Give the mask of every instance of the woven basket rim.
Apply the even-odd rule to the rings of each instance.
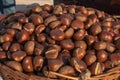
[[[7,80],[6,77],[6,75],[9,75],[10,77],[14,77],[15,79],[16,80],[16,78],[20,78],[20,80],[24,79],[23,80],[25,79],[26,80],[26,79],[29,80],[35,79],[36,80],[55,80],[57,79],[52,79],[47,77],[39,76],[32,75],[28,75],[24,73],[17,71],[16,71],[1,63],[0,64],[0,72],[1,76],[5,79],[3,80]],[[106,79],[112,80],[118,78],[120,75],[120,65],[119,65],[117,66],[113,68],[112,68],[105,73],[95,76],[91,76],[90,78],[83,79],[86,80],[98,80],[103,79],[101,80]],[[72,77],[73,79],[74,80],[84,80],[80,77],[74,77],[76,78]],[[54,74],[59,74],[57,73],[56,73]],[[68,76],[66,77],[71,77],[69,76]]]

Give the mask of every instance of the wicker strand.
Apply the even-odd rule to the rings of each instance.
[[[66,78],[72,80],[81,80],[77,77],[73,77],[61,74],[55,72],[49,71],[49,74],[53,74],[60,77]]]

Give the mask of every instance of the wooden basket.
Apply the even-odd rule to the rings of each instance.
[[[68,76],[53,72],[49,72],[52,74],[54,74],[58,76],[67,78],[71,80],[117,80],[120,75],[120,65],[117,66],[109,70],[105,73],[100,75],[90,77],[89,74],[89,72],[85,73],[78,77],[72,77]],[[57,79],[51,79],[46,77],[42,77],[33,75],[28,75],[18,71],[15,71],[1,63],[0,64],[0,73],[2,76],[4,80],[59,80]]]

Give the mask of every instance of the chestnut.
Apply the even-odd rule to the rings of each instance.
[[[43,32],[45,29],[46,28],[45,25],[42,24],[38,26],[35,28],[35,34],[39,34]]]
[[[96,10],[96,12],[95,12],[98,18],[101,18],[105,16],[104,12],[102,11]]]
[[[33,54],[37,56],[41,55],[44,49],[44,46],[42,44],[36,43],[35,42],[34,50]]]
[[[57,20],[57,18],[54,14],[53,16],[48,16],[50,17],[46,18],[44,22],[45,26],[49,26],[47,25],[52,22]]]
[[[108,56],[108,53],[106,52],[107,51],[101,50],[97,52],[97,58],[99,62],[103,62],[107,60]]]
[[[51,12],[53,8],[52,7],[52,6],[48,4],[44,4],[46,5],[43,5],[43,10],[49,12]]]
[[[11,54],[12,59],[18,62],[22,61],[25,56],[26,56],[26,52],[22,51],[17,51]]]
[[[37,35],[37,41],[41,43],[45,42],[46,38],[45,34],[44,33],[40,33],[42,34]]]
[[[66,65],[62,67],[61,67],[58,72],[59,73],[64,75],[73,76],[74,76],[76,71],[75,70],[72,66]]]
[[[96,53],[94,49],[90,49],[92,50],[87,50],[87,53],[85,53],[89,55],[90,54],[95,55]]]
[[[108,60],[104,62],[105,68],[110,69],[108,68],[113,68],[114,66],[113,62],[109,60]]]
[[[21,50],[21,45],[18,43],[15,43],[11,44],[9,51],[11,52],[15,52]]]
[[[94,55],[96,54],[87,54],[86,56],[85,54],[84,62],[85,62],[87,66],[89,66],[94,63],[97,59],[98,58]]]
[[[10,42],[6,42],[2,44],[2,46],[3,50],[8,51],[9,48],[11,44]]]
[[[102,41],[98,41],[100,42],[96,42],[94,45],[94,48],[97,50],[102,50],[106,49],[107,44],[105,43],[107,42]]]
[[[3,49],[4,48],[0,47],[0,51],[3,51]]]
[[[112,34],[110,32],[104,31],[100,33],[100,39],[107,42],[111,42],[113,38]]]
[[[7,34],[7,33],[3,35],[3,38],[4,42],[12,42],[13,41],[13,37],[9,34]]]
[[[3,60],[7,58],[6,52],[4,51],[0,51],[0,60]]]
[[[85,27],[85,29],[89,29],[93,24],[92,20],[88,18],[85,23],[84,29]]]
[[[59,41],[63,40],[64,38],[64,32],[58,29],[55,29],[51,31],[50,34],[50,35],[54,40]]]
[[[5,65],[13,69],[18,71],[23,72],[23,69],[21,63],[14,61],[8,61],[4,63],[6,64]]]
[[[114,65],[118,65],[120,62],[120,54],[118,53],[112,53],[109,57],[109,58],[113,63]]]
[[[71,15],[69,14],[62,14],[60,18],[61,20],[62,25],[69,26],[70,26],[72,19]]]
[[[76,30],[79,29],[83,29],[84,27],[83,21],[82,23],[80,20],[75,20],[71,23],[71,27]]]
[[[35,27],[33,24],[33,23],[27,23],[23,26],[24,30],[29,31],[27,32],[31,35],[34,31]]]
[[[103,31],[107,31],[108,32],[112,31],[112,28],[110,27],[103,27]]]
[[[91,8],[87,8],[88,12],[88,15],[94,15],[95,14],[95,10]]]
[[[75,41],[75,46],[76,48],[80,48],[86,50],[87,49],[87,45],[86,42],[81,40],[82,41]]]
[[[81,60],[86,54],[86,50],[81,48],[76,48],[73,52],[73,56],[76,57]]]
[[[75,17],[76,19],[81,21],[84,22],[87,20],[87,16],[85,14],[77,13],[76,12]]]
[[[22,24],[15,22],[17,23],[13,23],[11,26],[12,29],[22,30]]]
[[[69,51],[68,50],[64,50],[58,55],[58,59],[62,60],[64,63],[64,64],[68,64],[70,62],[71,56]]]
[[[2,35],[0,35],[0,43],[4,43],[4,39]]]
[[[32,14],[29,18],[32,23],[36,26],[41,25],[39,24],[43,23],[43,19],[40,15],[36,14]]]
[[[16,35],[16,39],[17,39],[19,43],[25,42],[25,41],[29,40],[30,37],[28,32],[26,30],[22,30],[22,31],[17,33]]]
[[[120,29],[120,22],[118,20],[117,22],[113,22],[113,28],[116,29]]]
[[[88,10],[83,6],[78,6],[77,9],[79,11],[83,14],[86,15],[88,15]]]
[[[63,10],[61,5],[56,5],[53,10],[53,14],[62,14],[62,12]]]
[[[33,59],[33,66],[35,71],[40,71],[43,66],[44,58],[41,56],[35,56]]]
[[[74,33],[74,29],[72,28],[68,28],[65,32],[65,37],[66,39],[70,39],[73,35]]]
[[[35,42],[33,41],[27,41],[24,45],[24,50],[27,54],[28,55],[32,55],[34,50],[35,44]]]
[[[103,67],[104,67],[100,62],[96,62],[92,64],[90,68],[90,71],[92,75],[98,75],[103,73]]]
[[[85,36],[85,30],[83,29],[82,29],[78,30],[78,31],[74,33],[73,38],[73,39],[78,40],[82,40]]]
[[[28,56],[24,58],[22,62],[22,66],[24,71],[27,72],[33,72],[33,68],[32,57]]]
[[[75,7],[74,6],[70,6],[68,10],[69,10],[69,13],[74,14],[75,14]]]
[[[102,24],[103,27],[112,27],[112,21],[103,21]]]
[[[75,57],[73,57],[70,62],[70,64],[74,67],[75,67],[76,70],[81,73],[82,72],[86,70],[87,68],[86,64],[81,60]]]
[[[35,6],[32,8],[32,12],[36,13],[40,13],[42,10],[43,9],[39,6]]]
[[[55,44],[51,44],[50,47],[56,48],[58,51],[59,52],[62,50],[60,45]]]
[[[87,46],[91,46],[96,40],[95,41],[95,36],[90,35],[86,35],[85,37],[86,43],[89,45]]]
[[[28,23],[28,18],[26,17],[19,17],[18,20],[19,23],[23,24]]]
[[[45,53],[45,57],[48,59],[56,59],[58,55],[58,49],[54,47],[50,47]]]
[[[46,11],[41,11],[40,14],[43,18],[44,19],[51,15],[52,14],[50,14]]]
[[[58,29],[62,31],[64,31],[68,28],[67,27],[66,25],[61,25],[63,26],[59,26]]]
[[[112,43],[107,43],[107,45],[106,50],[111,53],[115,51],[116,49],[115,45]]]
[[[115,19],[113,17],[107,16],[104,18],[104,21],[115,21]]]
[[[71,39],[65,39],[60,42],[61,47],[65,49],[70,50],[74,48],[74,44]]]
[[[48,36],[46,38],[47,42],[51,44],[55,44],[57,42],[55,40]]]
[[[7,33],[11,35],[13,37],[14,37],[16,33],[15,29],[7,29]]]
[[[99,21],[98,20],[98,19],[96,15],[95,14],[91,14],[87,17],[90,19],[91,19],[93,24],[94,24]]]
[[[61,25],[61,21],[57,20],[55,21],[50,23],[49,26],[52,30],[53,29]]]
[[[48,62],[48,67],[50,71],[58,71],[59,68],[63,65],[63,61],[59,59],[49,59]]]
[[[92,25],[90,29],[90,32],[93,34],[91,35],[96,35],[100,33],[102,30],[101,25],[99,23],[95,23],[97,24]]]

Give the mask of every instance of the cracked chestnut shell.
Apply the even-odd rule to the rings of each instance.
[[[73,52],[73,56],[76,57],[81,60],[86,54],[86,50],[81,48],[76,48]]]
[[[34,32],[35,28],[36,27],[32,24],[34,23],[27,23],[23,26],[24,30],[28,31],[28,32],[30,35]]]
[[[86,70],[87,68],[86,64],[84,63],[85,62],[75,57],[73,57],[70,62],[70,64],[74,67],[75,67],[76,70],[81,73],[82,72]]]
[[[41,56],[35,56],[33,59],[33,64],[34,70],[39,72],[43,66],[44,58]]]
[[[58,49],[54,47],[50,47],[45,53],[45,57],[48,59],[56,59],[58,55]]]
[[[104,70],[103,71],[104,66],[99,62],[96,62],[92,64],[90,68],[90,70],[92,75],[97,75],[102,74]]]

